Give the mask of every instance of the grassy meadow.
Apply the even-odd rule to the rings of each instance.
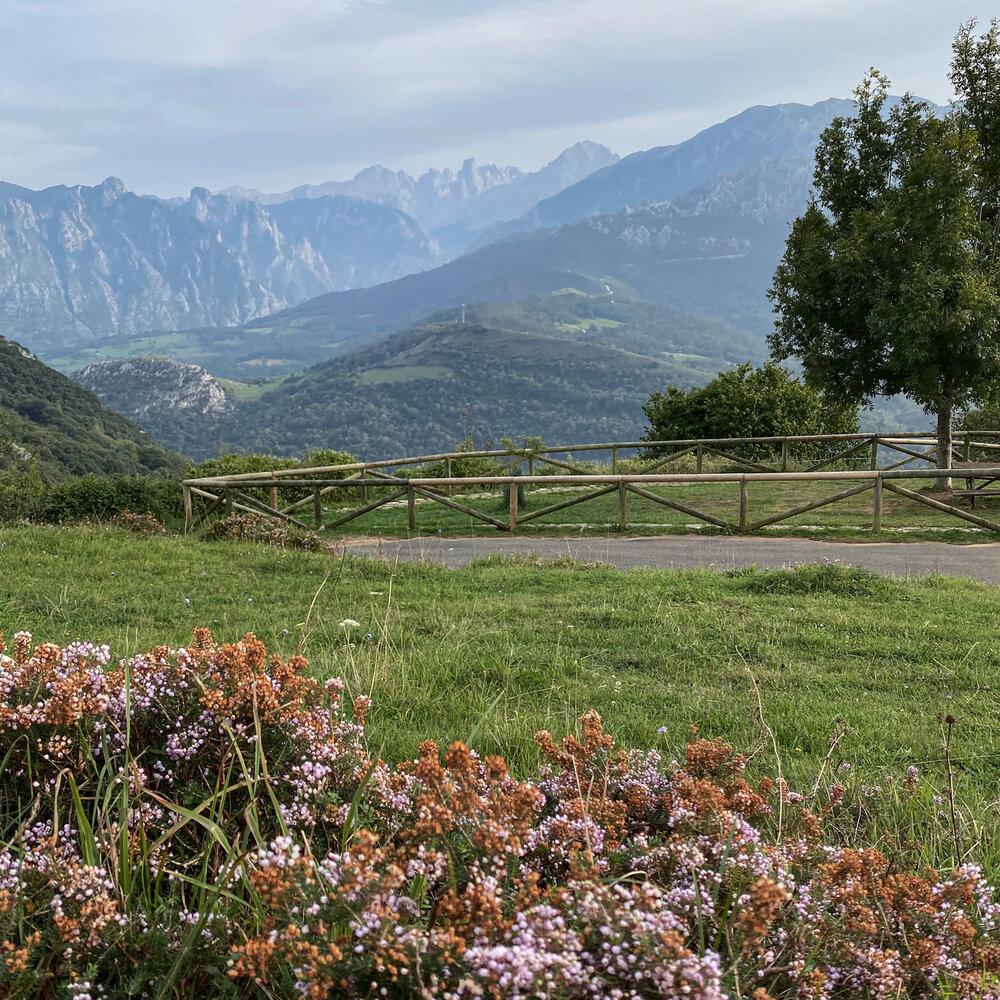
[[[530,774],[538,765],[535,731],[570,732],[582,712],[595,707],[619,742],[680,757],[693,724],[707,738],[721,737],[751,757],[751,774],[783,775],[799,789],[838,778],[862,789],[899,781],[910,765],[919,768],[927,805],[946,788],[943,715],[955,715],[951,746],[963,844],[993,868],[997,867],[1000,796],[997,687],[1000,655],[994,640],[1000,591],[971,581],[937,578],[902,581],[826,565],[786,572],[622,571],[571,562],[539,565],[495,559],[460,570],[353,560],[335,551],[281,550],[242,541],[205,541],[174,536],[139,538],[121,530],[12,526],[0,529],[0,626],[7,636],[26,628],[40,641],[109,643],[114,661],[160,644],[184,645],[195,626],[207,626],[221,642],[253,632],[276,654],[304,653],[316,675],[343,677],[348,697],[372,697],[367,739],[390,762],[413,758],[421,739],[462,740],[483,753],[503,754],[516,774]],[[927,848],[933,856],[952,851],[946,839]]]

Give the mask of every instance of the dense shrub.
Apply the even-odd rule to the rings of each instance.
[[[297,468],[302,466],[298,459],[291,457],[281,457],[273,455],[234,453],[230,453],[191,466],[188,470],[188,478],[203,478]]]
[[[504,464],[503,456],[479,456],[467,454],[472,452],[490,450],[492,443],[488,442],[481,447],[475,445],[472,437],[467,437],[453,449],[456,454],[450,461],[450,474],[455,478],[489,476],[500,474]],[[403,478],[441,478],[445,476],[446,468],[443,459],[416,466],[403,466],[393,474]]]
[[[106,476],[89,475],[65,481],[49,488],[35,518],[50,523],[74,523],[87,520],[104,521],[127,510],[150,514],[158,520],[166,521],[183,517],[182,493],[179,481],[125,476]]]
[[[230,453],[191,466],[188,471],[188,478],[203,478],[302,468],[307,468],[351,464],[358,462],[354,456],[346,452],[329,449],[312,449],[302,458],[261,454]]]
[[[684,763],[664,761],[656,751],[618,750],[593,711],[582,716],[579,737],[535,736],[544,763],[533,781],[516,781],[499,757],[480,758],[462,743],[421,742],[418,757],[394,768],[372,754],[364,738],[367,697],[341,711],[342,682],[310,678],[302,657],[272,658],[255,636],[220,646],[201,628],[187,649],[158,648],[112,667],[106,646],[39,644],[19,632],[10,658],[0,661],[0,752],[6,764],[0,809],[0,995],[9,996],[391,997],[436,1000],[567,998],[779,998],[992,997],[1000,987],[999,908],[981,870],[967,863],[941,874],[924,866],[919,845],[852,846],[834,838],[833,829],[853,830],[852,812],[888,793],[819,780],[809,797],[766,779],[753,788],[744,777],[746,761],[725,744],[691,734]],[[889,784],[891,793],[918,804],[927,799],[916,767]],[[927,823],[938,813],[928,800]]]
[[[653,393],[643,408],[650,425],[643,438],[647,441],[853,433],[858,431],[858,409],[829,399],[823,393],[807,386],[779,365],[769,362],[759,369],[748,363],[721,373],[707,385],[686,391],[670,386],[662,393]],[[741,446],[739,451],[752,457],[772,453],[774,446]],[[813,445],[813,454],[822,451]]]
[[[45,485],[34,464],[22,469],[0,472],[0,522],[37,519],[44,506],[45,498]]]

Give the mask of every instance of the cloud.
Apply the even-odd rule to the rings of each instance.
[[[371,162],[430,166],[435,155],[476,155],[534,168],[580,137],[603,141],[623,152],[674,141],[750,104],[846,96],[872,63],[886,69],[897,83],[941,102],[949,97],[946,76],[951,36],[967,13],[935,0],[777,0],[767,4],[729,0],[377,0],[174,0],[0,0],[0,44],[7,55],[0,67],[0,116],[27,137],[5,149],[4,169],[11,178],[31,186],[119,174],[139,189],[178,193],[197,183],[220,187],[235,182],[270,188],[329,179]]]

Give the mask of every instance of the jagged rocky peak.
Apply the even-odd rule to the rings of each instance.
[[[95,394],[109,407],[142,424],[151,413],[186,411],[207,415],[219,415],[230,412],[235,408],[221,384],[203,367],[153,355],[149,355],[92,364],[71,373],[71,378]]]
[[[566,149],[543,169],[563,173],[574,182],[598,169],[618,162],[620,157],[606,146],[589,140],[583,140]]]
[[[234,198],[252,200],[264,205],[329,196],[348,196],[394,207],[411,215],[434,236],[443,228],[459,226],[470,233],[527,210],[539,200],[549,196],[595,171],[618,161],[619,157],[605,146],[589,141],[582,141],[569,148],[540,170],[529,173],[515,166],[481,164],[473,157],[466,158],[459,170],[431,168],[416,177],[378,165],[365,168],[349,180],[301,186],[281,193],[265,194],[243,187],[230,187],[221,192]]]
[[[109,205],[123,195],[127,193],[127,189],[123,181],[119,178],[110,176],[103,181],[101,188],[102,202],[105,207]]]

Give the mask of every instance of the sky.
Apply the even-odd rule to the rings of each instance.
[[[535,170],[581,139],[604,143],[620,154],[675,143],[752,105],[816,101],[849,95],[870,66],[887,73],[897,94],[907,90],[941,104],[952,98],[947,76],[951,41],[961,22],[994,14],[981,0],[627,0],[0,0],[0,179],[35,188],[61,183],[95,184],[112,174],[140,193],[177,197],[197,185],[215,190],[235,184],[271,191],[348,177],[374,163],[419,174],[429,167],[458,167],[466,157]]]

